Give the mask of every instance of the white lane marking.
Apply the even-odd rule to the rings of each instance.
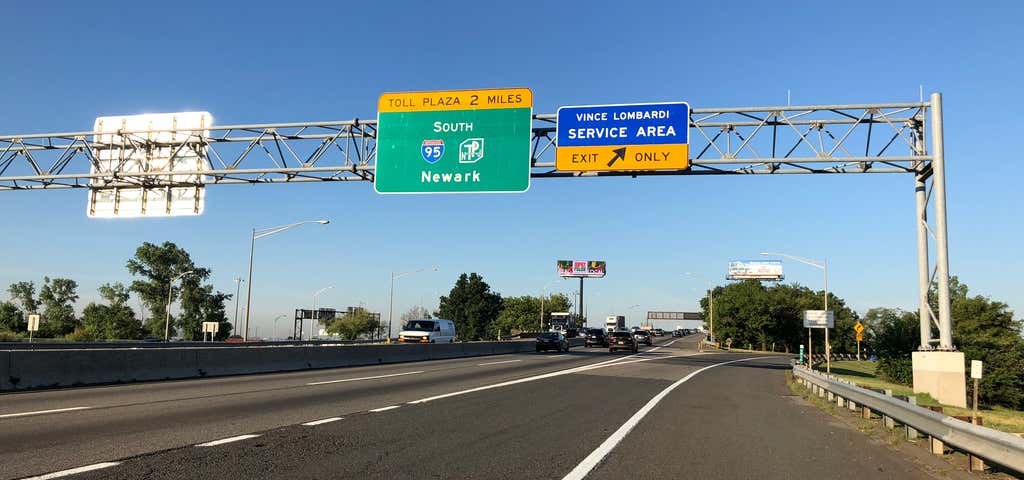
[[[218,440],[199,444],[195,445],[197,447],[209,447],[240,441],[258,437],[261,435],[255,434],[247,434],[245,435],[241,435]]]
[[[468,389],[424,398],[408,402],[410,404],[418,404],[440,399],[481,391],[522,383],[585,371],[592,369],[599,368],[634,357],[630,355],[600,362],[594,364],[571,368],[564,370],[503,382]]]
[[[546,355],[545,358],[555,358],[564,357],[564,355]]]
[[[374,409],[369,410],[369,412],[374,413],[386,411],[395,409],[400,408],[400,405],[394,405],[390,406]]]
[[[8,414],[4,414],[0,415],[0,419],[5,418],[23,417],[24,416],[40,415],[52,413],[56,413],[72,411],[83,410],[93,408],[91,407],[85,406],[83,407],[71,407],[67,408],[46,410],[27,412]]]
[[[66,470],[28,478],[24,480],[45,480],[52,479],[97,470],[111,467],[119,465],[122,462],[103,462],[105,463],[100,463]]]
[[[345,420],[340,417],[333,417],[329,419],[320,420],[316,420],[302,424],[307,427],[314,427],[318,425],[330,424],[332,422],[336,422],[340,420]]]
[[[393,377],[416,374],[424,373],[424,371],[411,371],[401,373],[381,375],[365,377],[342,379],[307,383],[306,386],[311,386],[329,384],[348,382],[364,380],[376,379]]]
[[[519,362],[523,361],[519,359],[515,359],[517,360],[512,360],[500,361],[484,363],[477,364],[477,366],[483,366],[501,364]]]
[[[707,366],[697,370],[670,385],[655,396],[631,417],[569,473],[562,480],[582,480],[620,443],[641,420],[665,397],[673,390],[697,375],[709,369],[733,363],[763,359],[773,357],[755,357],[723,362]]]

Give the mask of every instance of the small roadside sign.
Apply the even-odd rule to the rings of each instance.
[[[858,321],[854,326],[853,328],[858,335],[859,338],[865,329],[864,325]]]
[[[27,330],[30,332],[36,332],[39,330],[40,316],[39,314],[29,314],[28,317],[28,326]]]
[[[971,360],[971,379],[982,379],[983,362],[979,360]]]
[[[666,102],[660,103],[579,106],[564,106],[559,108],[556,115],[557,127],[556,169],[563,171],[627,171],[682,170],[689,168],[688,130],[690,106],[684,102]]]

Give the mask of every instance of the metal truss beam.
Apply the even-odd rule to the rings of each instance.
[[[377,122],[356,120],[312,122],[212,126],[207,136],[184,135],[187,139],[170,144],[148,140],[153,131],[122,131],[132,147],[99,143],[96,131],[0,136],[0,190],[192,186],[227,184],[252,184],[374,180]],[[926,123],[931,102],[724,108],[696,108],[691,111],[690,130],[691,169],[676,171],[570,173],[554,169],[556,120],[554,114],[535,114],[532,136],[531,177],[542,178],[621,176],[793,174],[930,173],[931,156],[917,147],[915,135]],[[106,149],[141,151],[170,147],[184,157],[194,158],[201,151],[212,169],[201,171],[175,171],[173,176],[161,171],[128,171],[96,161],[96,152]]]

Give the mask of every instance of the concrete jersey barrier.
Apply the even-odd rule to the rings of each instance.
[[[439,344],[412,344],[337,346],[274,346],[224,347],[140,349],[84,349],[0,350],[0,392],[81,386],[278,372],[459,358],[533,351],[534,342],[519,341],[515,342],[482,342]]]

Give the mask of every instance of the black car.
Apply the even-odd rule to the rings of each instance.
[[[652,339],[653,335],[652,332],[645,330],[639,330],[634,332],[633,336],[638,344],[642,343],[652,347],[653,343]]]
[[[536,351],[539,352],[549,350],[555,350],[559,352],[569,352],[569,343],[565,336],[558,332],[545,332],[540,334],[536,338]]]
[[[606,335],[604,330],[600,329],[589,329],[586,334],[585,343],[585,347],[589,348],[593,346],[604,347],[609,347],[608,338]]]
[[[608,334],[609,352],[614,352],[617,350],[628,350],[634,353],[638,352],[638,345],[633,335],[627,331],[615,331]]]
[[[675,337],[682,337],[683,335],[683,331],[678,329],[672,332],[672,336]]]
[[[660,328],[656,328],[658,329],[654,329],[653,333],[657,336],[664,336],[665,334],[664,330]]]

